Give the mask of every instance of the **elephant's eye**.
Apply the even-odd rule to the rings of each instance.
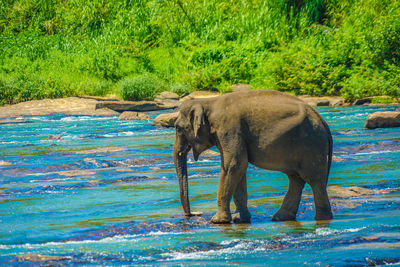
[[[183,132],[183,127],[182,127],[178,125],[175,126],[177,132],[181,132],[179,133]]]

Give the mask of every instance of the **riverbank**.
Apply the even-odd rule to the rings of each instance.
[[[201,90],[213,90],[223,93],[229,91],[230,84],[249,83],[256,89],[266,88],[300,95],[323,96],[340,96],[351,102],[359,98],[381,95],[399,97],[400,89],[399,77],[400,73],[400,1],[323,0],[301,1],[233,1],[229,0],[217,1],[124,1],[96,0],[89,3],[82,1],[77,2],[18,0],[5,2],[0,8],[0,104],[14,104],[23,101],[84,95],[97,95],[118,94],[126,100],[151,100],[158,92],[166,90],[181,94]]]
[[[102,97],[90,96],[72,97],[53,99],[34,100],[11,105],[7,105],[0,107],[0,118],[14,118],[20,116],[25,116],[46,115],[54,113],[63,113],[71,115],[93,115],[97,116],[118,115],[125,111],[130,111],[143,112],[177,108],[181,102],[187,99],[210,97],[221,95],[217,92],[199,91],[190,94],[185,94],[181,96],[168,92],[164,92],[156,95],[156,101],[125,101],[112,97]],[[384,105],[399,104],[398,99],[393,99],[385,96],[372,98],[365,98],[354,101],[352,103],[346,102],[344,98],[338,97],[322,97],[298,96],[304,101],[312,106],[339,106],[362,105]]]

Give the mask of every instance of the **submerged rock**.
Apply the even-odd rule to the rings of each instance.
[[[56,261],[67,260],[71,258],[67,256],[55,256],[36,254],[26,254],[24,255],[18,255],[17,257],[18,261],[26,261],[38,263],[41,263],[49,261]]]
[[[46,140],[58,140],[62,138],[62,136],[60,135],[51,135],[43,139]]]
[[[152,124],[152,125],[162,127],[174,127],[175,122],[178,116],[179,112],[174,112],[172,113],[167,113],[158,115],[154,120]]]
[[[92,172],[84,170],[72,170],[68,171],[65,171],[57,172],[57,174],[68,177],[80,176],[85,175],[94,175],[95,173],[96,172]]]
[[[347,198],[352,197],[358,197],[371,195],[387,193],[392,192],[389,190],[382,189],[380,190],[369,189],[362,187],[350,187],[332,186],[328,186],[327,190],[329,197]]]
[[[365,127],[369,129],[381,128],[400,127],[400,111],[387,111],[383,112],[375,112],[369,115],[368,116],[365,123]]]
[[[144,113],[129,111],[125,111],[119,116],[118,120],[128,121],[137,120],[147,120],[152,118],[148,115]]]
[[[126,148],[118,147],[102,147],[104,148],[100,148],[85,150],[75,151],[71,151],[72,153],[81,154],[87,154],[104,153],[109,153],[122,152],[127,150]]]

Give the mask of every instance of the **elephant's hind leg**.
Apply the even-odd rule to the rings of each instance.
[[[244,175],[244,176],[238,184],[235,191],[233,195],[234,202],[236,206],[236,210],[234,214],[232,215],[232,219],[234,223],[250,223],[250,220],[251,216],[247,206],[247,182],[246,175]]]
[[[318,220],[331,220],[333,216],[332,217],[331,207],[328,196],[326,188],[326,184],[321,182],[312,182],[310,183],[313,193],[314,197],[315,209],[315,219]]]
[[[285,196],[281,207],[274,215],[272,219],[274,221],[282,221],[295,220],[299,205],[303,188],[304,188],[305,182],[298,174],[292,174],[288,175],[289,181],[289,187],[287,192]]]

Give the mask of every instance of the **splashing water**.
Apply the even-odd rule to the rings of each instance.
[[[248,166],[249,209],[252,214],[252,223],[248,225],[211,226],[208,222],[216,209],[216,194],[219,172],[219,157],[200,157],[199,162],[188,160],[190,198],[193,211],[204,211],[203,216],[184,219],[179,199],[179,192],[171,154],[175,130],[154,128],[149,121],[118,121],[116,117],[74,116],[58,114],[22,118],[33,123],[0,125],[0,189],[0,265],[43,264],[92,265],[134,265],[138,264],[185,265],[197,264],[206,265],[234,264],[239,265],[346,265],[395,264],[400,262],[400,128],[367,130],[362,127],[366,116],[374,111],[393,110],[397,107],[350,107],[346,108],[318,108],[319,112],[326,119],[332,130],[336,160],[332,166],[329,185],[362,187],[372,190],[377,194],[344,198],[331,198],[334,215],[332,222],[315,222],[312,194],[308,186],[304,190],[297,222],[271,222],[271,216],[279,208],[289,182],[283,174]],[[159,113],[151,113],[153,118]]]

